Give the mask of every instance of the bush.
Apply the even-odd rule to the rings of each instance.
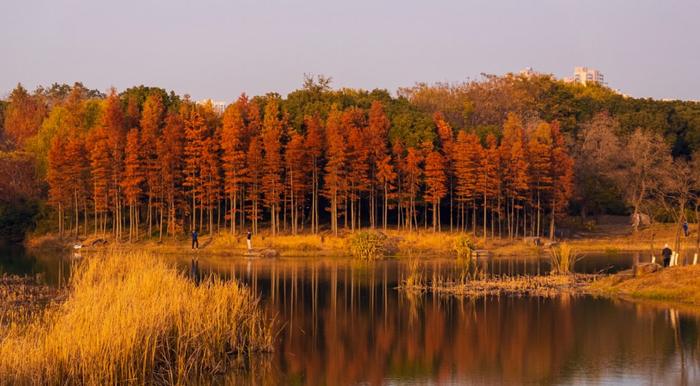
[[[382,258],[388,254],[390,250],[388,243],[388,238],[384,233],[369,231],[360,231],[349,238],[349,248],[353,256],[362,259],[369,260],[373,260]]]
[[[468,235],[462,234],[456,238],[453,245],[453,249],[456,253],[458,258],[471,258],[473,253],[477,247],[476,245]]]

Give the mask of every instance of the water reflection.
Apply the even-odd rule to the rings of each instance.
[[[202,275],[212,272],[244,282],[258,295],[270,316],[278,321],[280,331],[274,353],[256,356],[239,364],[246,373],[235,372],[216,378],[216,383],[257,385],[264,384],[415,384],[438,383],[495,384],[700,384],[699,336],[700,316],[692,311],[637,305],[622,301],[566,296],[551,299],[506,297],[469,300],[435,296],[407,296],[394,289],[407,272],[409,264],[404,261],[358,262],[348,259],[319,259],[236,260],[199,257],[199,269]],[[70,259],[2,252],[0,272],[19,273],[44,273],[48,283],[62,283],[70,270]],[[545,274],[549,269],[547,260],[515,259],[481,261],[482,269],[493,274]],[[587,256],[577,267],[579,271],[596,272],[611,266],[611,270],[626,269],[636,260],[648,262],[648,254],[601,255]],[[422,263],[426,275],[458,276],[465,266],[452,260],[432,260]],[[193,256],[180,256],[183,272],[190,272]]]
[[[212,263],[210,269],[219,270],[246,283],[261,296],[269,312],[283,324],[273,358],[261,359],[270,363],[269,373],[246,379],[251,383],[310,384],[449,383],[453,382],[483,384],[522,383],[550,384],[569,383],[653,383],[690,384],[700,382],[698,354],[698,316],[674,310],[659,309],[608,300],[566,296],[552,299],[507,297],[471,300],[429,296],[405,296],[394,289],[406,268],[406,264],[394,261],[366,264],[349,261],[260,261]],[[429,262],[428,269],[442,274],[458,269],[452,261]]]

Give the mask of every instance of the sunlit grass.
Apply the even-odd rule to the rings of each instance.
[[[641,299],[672,301],[696,305],[700,305],[700,265],[691,265],[666,268],[658,272],[645,274],[638,277],[626,277],[622,275],[616,275],[604,278],[591,285],[591,290],[599,293],[628,296]]]
[[[574,267],[577,262],[583,258],[569,243],[562,243],[551,247],[549,250],[553,274],[569,274],[573,273]]]
[[[77,268],[70,282],[70,291],[66,301],[48,309],[42,317],[26,324],[14,324],[5,328],[0,337],[0,384],[87,384],[146,383],[165,384],[182,383],[193,377],[224,372],[247,353],[272,350],[272,323],[264,317],[257,301],[246,288],[234,282],[224,282],[214,277],[207,278],[198,286],[171,266],[147,254],[121,254],[109,253],[102,256],[89,258]]]

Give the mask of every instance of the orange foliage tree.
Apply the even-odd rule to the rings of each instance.
[[[246,128],[245,125],[243,108],[245,101],[239,97],[239,101],[228,106],[225,111],[223,117],[223,124],[221,134],[222,164],[224,172],[224,179],[225,191],[229,196],[231,233],[235,233],[236,225],[236,218],[238,211],[243,211],[243,207],[239,208],[239,197],[242,193],[243,188],[245,161],[244,136]]]
[[[143,167],[147,199],[147,213],[148,235],[152,235],[153,211],[153,207],[157,198],[162,196],[162,192],[158,191],[161,186],[161,177],[158,159],[157,145],[158,139],[161,134],[161,128],[163,121],[164,108],[162,100],[159,94],[154,92],[148,95],[143,105],[143,109],[140,120],[141,134],[141,143],[140,148]],[[163,211],[162,202],[158,204]]]
[[[316,116],[306,116],[304,122],[306,129],[306,133],[304,146],[310,161],[311,173],[311,230],[315,235],[319,230],[319,193],[321,161],[323,146],[323,131],[321,127],[320,119]]]
[[[143,182],[144,169],[144,164],[141,157],[139,131],[135,127],[128,132],[126,143],[125,174],[121,184],[129,210],[129,243],[133,240],[138,240],[139,236],[138,229],[138,203],[141,197],[142,191],[141,183]]]
[[[331,230],[336,236],[338,233],[338,220],[339,200],[343,192],[346,173],[345,169],[346,155],[346,148],[345,139],[342,134],[342,114],[335,104],[329,113],[326,124],[326,133],[327,145],[326,154],[327,162],[325,168],[324,182],[325,188],[323,192],[324,196],[330,201]]]
[[[282,162],[281,147],[282,123],[278,116],[279,110],[278,104],[276,100],[272,99],[266,103],[263,123],[262,140],[264,148],[264,161],[262,182],[264,202],[270,213],[270,225],[273,235],[277,234],[280,230],[279,215],[280,196],[282,192],[283,188],[281,180]]]
[[[439,216],[440,200],[446,195],[447,191],[446,185],[445,160],[443,156],[439,152],[431,150],[425,160],[425,185],[426,183],[425,197],[426,201],[432,203],[432,221],[433,231],[441,230]]]

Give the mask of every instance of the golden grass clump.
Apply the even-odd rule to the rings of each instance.
[[[366,260],[373,260],[382,258],[389,252],[387,246],[388,237],[382,233],[371,231],[360,231],[351,236],[348,240],[348,245],[352,255],[358,258]]]
[[[569,274],[573,273],[574,266],[578,261],[582,259],[582,256],[578,254],[576,250],[567,242],[552,246],[549,250],[551,259],[552,271],[553,274]]]
[[[456,253],[458,258],[471,258],[473,253],[477,249],[476,245],[468,235],[462,234],[455,239],[453,245],[453,249]]]
[[[257,301],[246,288],[235,282],[225,282],[215,277],[209,278],[198,286],[174,268],[150,255],[134,253],[126,254],[106,253],[84,261],[78,266],[71,280],[69,293],[65,302],[49,308],[42,317],[25,324],[12,324],[0,333],[0,384],[100,384],[135,383],[168,384],[183,383],[190,379],[224,372],[247,353],[272,350],[272,322],[265,319]]]

